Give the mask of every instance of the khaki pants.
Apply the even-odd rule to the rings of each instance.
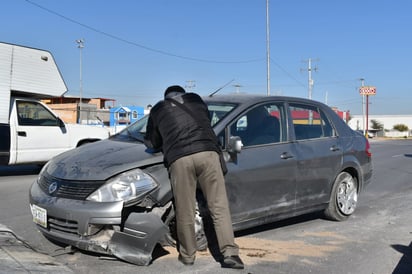
[[[195,234],[196,192],[197,183],[199,184],[207,203],[215,229],[220,251],[223,256],[231,256],[238,255],[239,251],[238,247],[234,242],[234,236],[225,185],[224,177],[222,173],[218,153],[211,151],[205,151],[183,157],[173,162],[169,168],[176,209],[177,235],[179,243],[179,252],[182,258],[186,261],[194,261],[197,248]]]

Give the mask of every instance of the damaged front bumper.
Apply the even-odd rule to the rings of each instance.
[[[122,220],[123,202],[100,203],[88,201],[59,198],[48,196],[35,183],[31,185],[30,194],[30,205],[34,221],[37,225],[38,229],[48,238],[58,242],[76,247],[83,250],[102,254],[111,255],[128,262],[139,265],[148,265],[152,259],[152,253],[157,243],[163,242],[165,236],[168,232],[168,228],[161,219],[161,214],[153,212],[132,212]]]

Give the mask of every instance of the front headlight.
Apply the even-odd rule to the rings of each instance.
[[[130,171],[125,172],[111,179],[104,185],[90,195],[87,200],[91,201],[100,202],[106,202],[123,201],[126,203],[138,200],[149,192],[157,187],[158,185],[153,178],[146,173],[139,169],[135,169]]]
[[[39,185],[39,183],[42,177],[44,177],[44,174],[47,174],[47,168],[51,161],[48,161],[41,169],[39,173],[38,172],[37,180],[36,180]]]

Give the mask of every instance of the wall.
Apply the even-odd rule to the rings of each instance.
[[[383,132],[386,137],[391,137],[410,136],[409,133],[412,129],[412,115],[368,115],[368,130],[372,130],[371,125],[372,125],[371,120],[375,120],[382,124],[384,128],[385,132]],[[364,130],[363,121],[363,115],[351,115],[351,120],[347,123],[352,129],[357,130]],[[399,133],[401,132],[396,131],[392,131],[394,124],[403,124],[409,127],[409,132]]]
[[[409,130],[412,130],[412,115],[368,115],[368,128],[371,129],[371,120],[375,120],[383,124],[385,130],[389,130],[393,129],[393,126],[397,124],[404,124],[408,126]],[[363,119],[362,115],[354,115],[350,116],[352,117],[348,124],[352,129],[357,130],[362,130],[364,129],[363,124]]]

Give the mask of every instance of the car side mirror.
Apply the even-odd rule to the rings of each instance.
[[[58,126],[61,128],[65,128],[65,124],[61,118],[57,117],[58,121]]]
[[[243,146],[243,144],[241,138],[238,136],[231,136],[229,139],[228,147],[228,151],[231,155],[232,154],[240,153]]]

